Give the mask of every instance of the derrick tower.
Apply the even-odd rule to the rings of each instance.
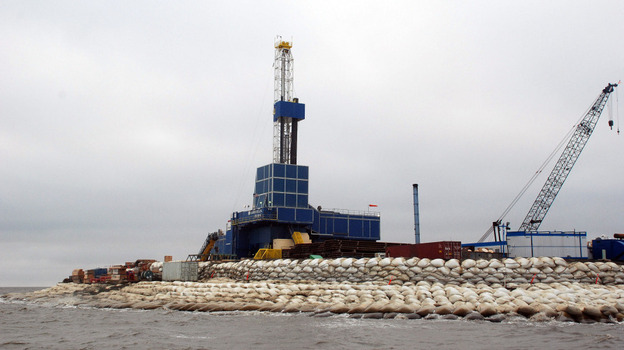
[[[275,42],[274,77],[274,116],[273,163],[292,164],[297,164],[297,132],[298,121],[304,119],[304,106],[298,104],[298,99],[293,97],[293,59],[291,51],[292,46],[292,42],[282,40],[281,36],[278,36]]]

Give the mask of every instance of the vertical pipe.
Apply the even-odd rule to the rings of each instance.
[[[292,129],[291,133],[290,160],[290,164],[297,164],[297,145],[298,119],[294,118],[293,117],[291,125]]]
[[[420,232],[419,211],[418,189],[418,184],[413,184],[413,191],[414,213],[414,223],[415,239],[415,243],[418,244],[420,243]]]
[[[286,72],[285,74],[286,66],[286,59],[284,51],[282,49],[281,56],[281,61],[280,84],[281,82],[280,91],[280,100],[283,101],[285,100],[285,80]],[[284,118],[280,116],[280,163],[286,163],[285,156],[285,123]]]
[[[286,97],[286,56],[284,51],[282,51],[281,73],[281,101],[285,101]]]
[[[286,163],[285,156],[285,124],[284,117],[280,117],[279,119],[280,127],[280,151],[279,149],[280,157],[280,163]]]
[[[295,118],[292,118],[291,124],[291,128],[290,151],[290,164],[297,164],[297,152],[298,122],[299,120]],[[295,103],[299,103],[299,99],[297,98],[293,98],[293,102]]]

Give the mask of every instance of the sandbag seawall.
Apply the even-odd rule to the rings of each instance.
[[[455,259],[450,260],[418,258],[368,258],[310,259],[298,260],[282,259],[265,261],[261,260],[245,260],[237,262],[204,262],[199,265],[199,280],[207,280],[218,277],[225,277],[242,281],[281,280],[289,281],[298,280],[312,280],[326,282],[350,282],[355,283],[383,281],[394,284],[410,282],[416,283],[422,281],[446,284],[460,284],[464,283],[494,285],[503,285],[509,289],[525,283],[554,283],[573,282],[615,285],[624,283],[624,266],[610,262],[570,262],[558,257],[542,257],[538,258],[527,258],[480,260],[467,259],[462,261]]]
[[[502,321],[510,317],[523,317],[533,321],[620,322],[624,319],[624,285],[611,286],[581,283],[523,284],[512,290],[502,287],[466,283],[461,285],[434,283],[423,281],[416,283],[408,282],[398,285],[376,282],[354,283],[344,282],[292,281],[235,281],[224,278],[214,278],[207,282],[142,282],[134,284],[117,285],[61,283],[51,288],[30,293],[7,295],[2,298],[40,303],[103,308],[129,308],[145,310],[156,309],[211,312],[230,311],[306,312],[313,316],[324,317],[344,313],[354,318],[454,319]]]

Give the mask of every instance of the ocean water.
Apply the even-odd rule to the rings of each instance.
[[[610,349],[624,349],[624,324],[581,324],[554,322],[535,323],[517,319],[498,323],[483,321],[445,320],[394,320],[352,319],[342,315],[323,318],[313,317],[307,314],[290,314],[255,312],[229,312],[207,313],[162,310],[100,309],[88,307],[72,307],[57,303],[46,304],[0,299],[0,349],[379,349],[587,349],[591,348]],[[37,290],[34,288],[0,288],[0,294]]]

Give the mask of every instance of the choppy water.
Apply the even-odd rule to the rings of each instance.
[[[393,320],[351,319],[343,315],[326,318],[311,317],[305,314],[282,314],[255,312],[206,313],[159,310],[103,309],[0,300],[0,349],[244,349],[424,349],[449,349],[453,348],[472,349],[585,349],[593,348],[610,349],[624,349],[624,324],[595,324],[585,325],[559,322],[533,323],[523,320],[495,323],[484,321],[442,320]],[[0,295],[12,292],[34,290],[30,288],[0,288]]]

